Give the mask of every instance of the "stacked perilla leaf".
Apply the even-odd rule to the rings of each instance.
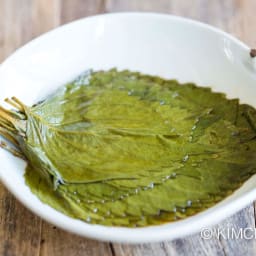
[[[173,80],[165,80],[158,77],[148,76],[133,72],[112,70],[105,72],[88,72],[82,75],[73,82],[61,88],[54,94],[43,101],[31,107],[26,106],[15,98],[7,101],[16,107],[17,111],[0,109],[0,133],[16,146],[15,150],[5,144],[1,144],[18,156],[22,156],[27,160],[26,181],[31,190],[44,202],[70,216],[94,223],[123,226],[146,226],[180,219],[198,212],[216,203],[234,191],[247,179],[256,172],[256,110],[247,105],[239,105],[238,100],[227,100],[224,94],[211,92],[210,88],[201,88],[191,84],[180,84]]]

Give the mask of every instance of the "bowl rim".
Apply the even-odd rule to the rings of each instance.
[[[86,223],[82,221],[71,218],[57,211],[49,206],[52,210],[56,212],[56,215],[51,215],[47,212],[40,211],[28,200],[18,193],[15,185],[8,182],[0,172],[0,180],[17,199],[28,209],[38,216],[50,223],[57,226],[62,229],[78,235],[103,241],[132,243],[153,242],[158,242],[166,240],[171,240],[193,234],[201,230],[206,227],[216,224],[227,217],[241,209],[253,201],[256,197],[256,188],[233,200],[231,204],[227,208],[225,205],[227,198],[214,206],[206,210],[195,215],[182,220],[155,226],[151,226],[138,228],[118,227],[110,227],[99,225]],[[90,20],[96,20],[100,18],[119,17],[129,16],[146,17],[154,19],[164,19],[167,21],[176,21],[184,23],[188,23],[192,26],[197,26],[212,32],[223,36],[245,50],[249,53],[250,49],[247,45],[231,35],[221,30],[210,25],[195,20],[173,15],[150,12],[120,12],[114,13],[100,14],[76,20],[58,27],[45,33],[29,42],[22,47],[13,52],[7,59],[2,62],[0,69],[15,57],[17,53],[25,50],[35,43],[55,32],[63,29],[71,27],[76,24]],[[76,225],[72,226],[72,222],[80,223],[82,228],[80,228]],[[209,218],[211,218],[210,224],[209,222]],[[189,229],[186,225],[190,225]],[[224,209],[225,214],[222,213]],[[178,232],[176,233],[176,227]]]

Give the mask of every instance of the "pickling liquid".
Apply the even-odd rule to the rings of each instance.
[[[120,72],[114,69],[108,71],[86,72],[45,100],[31,108],[31,115],[42,123],[43,143],[35,142],[29,134],[26,142],[30,147],[23,147],[28,161],[25,175],[26,183],[42,202],[71,217],[80,219],[88,223],[115,226],[140,227],[165,223],[183,219],[211,207],[231,194],[256,172],[256,110],[248,105],[240,105],[238,99],[229,100],[223,93],[213,93],[210,88],[199,87],[191,83],[181,84],[174,80],[168,80],[125,70]],[[47,160],[47,165],[41,163]],[[27,153],[30,149],[33,154]],[[40,161],[36,159],[40,155]]]

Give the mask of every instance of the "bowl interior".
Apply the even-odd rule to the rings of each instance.
[[[197,22],[167,15],[129,13],[131,14],[121,14],[103,15],[85,19],[66,25],[44,35],[20,49],[4,62],[0,68],[0,98],[1,102],[5,97],[16,96],[29,105],[42,98],[87,69],[107,69],[115,67],[121,70],[126,69],[176,79],[182,82],[194,82],[202,86],[211,86],[213,90],[227,93],[228,97],[239,97],[243,103],[247,103],[256,106],[254,95],[256,95],[256,64],[250,57],[248,47],[225,33]],[[256,195],[254,188],[256,183],[254,177],[248,182],[236,193],[216,206],[206,211],[186,220],[155,227],[135,229],[123,228],[113,228],[91,225],[67,217],[40,202],[29,190],[25,185],[23,177],[25,163],[0,149],[1,178],[8,188],[30,209],[47,220],[63,228],[76,233],[94,238],[105,240],[135,242],[156,241],[173,238],[188,234],[197,230],[204,225],[210,225],[248,204]],[[222,213],[225,207],[226,212]]]

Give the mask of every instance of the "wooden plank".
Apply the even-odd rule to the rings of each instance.
[[[31,15],[31,11],[30,6],[31,4],[29,0],[24,0],[22,5],[21,1],[10,0],[10,1],[4,0],[0,1],[1,19],[1,31],[0,35],[1,47],[1,60],[7,56],[17,48],[21,45],[28,41],[31,37],[30,31],[28,29],[30,19]],[[22,23],[25,26],[21,26]]]
[[[118,0],[105,0],[105,8],[107,12],[133,12],[137,11],[150,12],[156,12],[169,13],[169,11],[171,7],[172,1],[168,0]]]
[[[248,240],[242,239],[240,235],[236,240],[234,235],[232,238],[232,234],[239,234],[241,229],[249,228],[253,231],[255,227],[254,224],[254,209],[252,205],[243,210],[215,226],[211,230],[215,231],[217,235],[210,239],[203,239],[200,234],[193,235],[188,238],[180,239],[169,243],[165,243],[166,249],[168,251],[174,251],[175,253],[170,255],[207,255],[205,256],[212,255],[255,255],[255,240],[253,239]]]
[[[37,217],[26,209],[1,185],[0,186],[0,250],[0,255],[6,256],[13,255],[38,255],[39,253],[40,238],[41,220],[39,217]]]
[[[73,1],[67,0],[62,0],[61,11],[61,23],[66,23],[74,20],[101,13],[105,11],[105,1],[103,0],[71,0]]]
[[[43,221],[42,230],[40,256],[61,256],[68,255],[82,256],[86,255],[95,256],[101,255],[108,256],[112,255],[111,249],[108,243],[100,242],[80,237],[70,233],[68,233],[53,226]]]
[[[30,30],[32,34],[32,37],[36,37],[60,25],[60,16],[61,4],[61,0],[35,0],[37,1],[32,1],[31,6],[32,13],[31,16],[31,21]]]
[[[0,5],[1,15],[3,17],[0,17],[0,64],[5,57],[4,47],[5,41],[4,37],[5,25],[5,13],[4,9],[5,7],[5,3],[2,1],[0,1]]]
[[[256,48],[256,42],[255,29],[254,25],[256,20],[255,9],[256,11],[256,1],[254,0],[247,0],[245,1],[241,0],[237,0],[235,6],[236,6],[233,18],[228,21],[230,31],[237,37],[246,43],[252,48]]]

